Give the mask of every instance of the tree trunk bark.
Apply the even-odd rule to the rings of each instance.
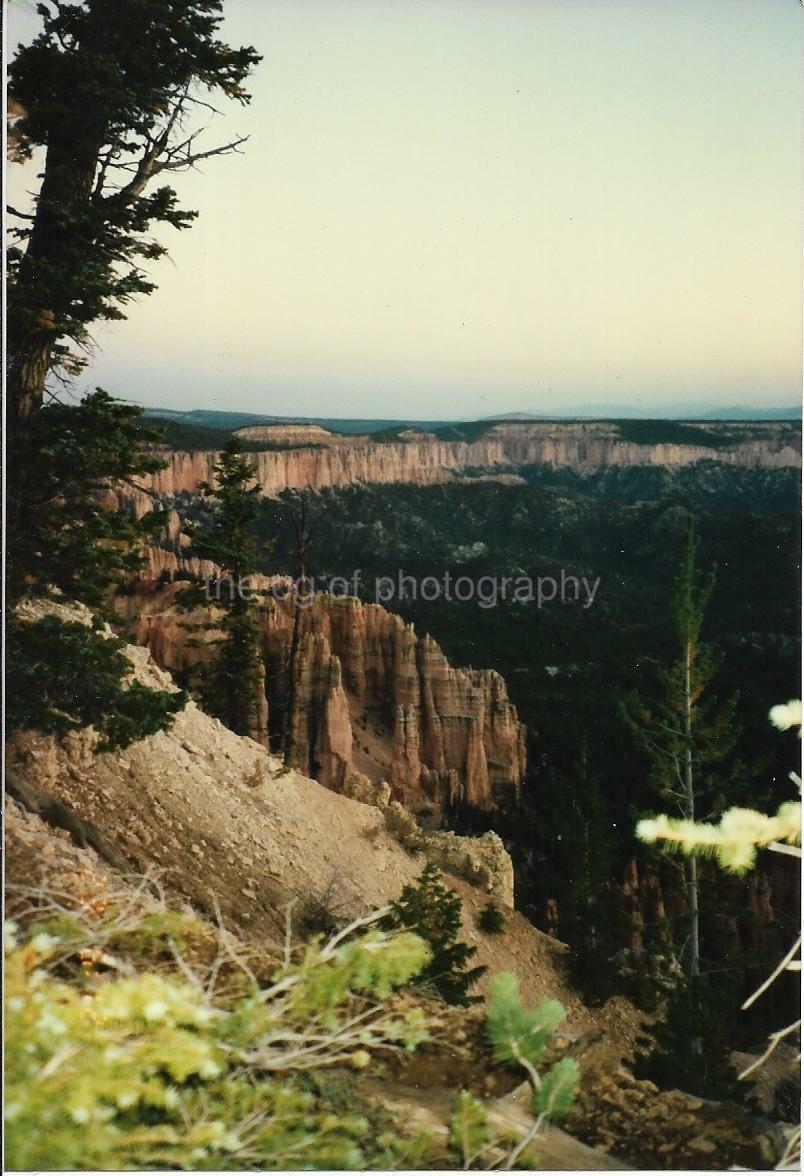
[[[689,976],[699,975],[700,965],[699,923],[697,864],[695,858],[690,858],[687,864],[687,883],[690,935],[690,955]]]
[[[53,134],[47,148],[43,181],[26,250],[9,291],[9,338],[7,384],[9,423],[13,425],[30,419],[42,405],[46,380],[52,365],[54,347],[65,331],[63,321],[77,297],[76,283],[82,259],[97,246],[89,226],[89,217],[95,173],[105,134],[95,131],[88,138],[81,128],[69,126]]]
[[[9,363],[8,382],[8,402],[9,424],[19,427],[32,418],[43,404],[45,384],[50,368],[52,349],[55,341],[51,335],[45,334],[39,339],[31,338],[15,348]]]
[[[307,586],[306,575],[303,570],[298,582],[298,594],[294,599],[294,618],[288,662],[288,685],[285,710],[283,718],[283,765],[286,769],[307,767],[296,762],[296,741],[294,735],[294,722],[298,699],[297,680],[299,647],[301,642],[303,617],[306,610]]]
[[[691,666],[692,654],[690,642],[686,641],[684,653],[684,704],[685,708],[684,719],[685,741],[684,766],[684,787],[686,802],[685,818],[690,821],[695,821],[695,800],[692,749],[692,707]],[[686,867],[690,953],[689,976],[696,976],[700,971],[699,917],[697,863],[693,856],[687,860]]]

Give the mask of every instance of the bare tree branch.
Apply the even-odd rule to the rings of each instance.
[[[767,990],[775,980],[784,970],[788,969],[793,961],[796,954],[801,949],[802,937],[799,937],[770,975],[750,997],[741,1006],[744,1011],[751,1006],[761,994]]]
[[[187,155],[179,159],[160,164],[155,170],[153,174],[165,171],[173,171],[190,169],[203,159],[225,154],[237,153],[240,146],[248,140],[248,136],[241,136],[229,142],[202,152]]]

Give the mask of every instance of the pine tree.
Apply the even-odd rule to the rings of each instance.
[[[242,444],[236,437],[227,442],[214,467],[212,482],[199,482],[198,487],[203,497],[214,500],[214,511],[209,523],[190,525],[187,530],[198,555],[218,565],[223,575],[233,580],[235,589],[256,569],[265,547],[261,548],[256,536],[255,525],[262,491],[256,480],[256,468],[253,461],[244,455]]]
[[[486,1027],[495,1061],[524,1068],[531,1090],[535,1119],[528,1133],[517,1144],[503,1165],[504,1169],[512,1169],[546,1125],[567,1115],[574,1098],[580,1075],[578,1065],[573,1058],[564,1056],[544,1070],[544,1056],[554,1031],[566,1017],[566,1011],[558,1001],[549,998],[543,999],[535,1010],[526,1010],[522,1004],[517,977],[510,973],[500,973],[492,981]]]
[[[498,907],[490,900],[480,912],[477,921],[478,928],[488,934],[500,934],[504,931],[506,923],[505,917]]]
[[[57,734],[92,725],[101,737],[101,748],[121,747],[169,726],[186,701],[184,693],[162,692],[128,680],[132,667],[122,651],[123,643],[101,635],[98,617],[94,627],[49,615],[34,621],[20,619],[14,612],[23,595],[62,595],[105,611],[110,587],[134,574],[142,564],[142,542],[165,517],[158,509],[136,520],[107,503],[120,486],[162,467],[162,460],[141,446],[158,436],[137,426],[141,410],[115,401],[99,388],[77,405],[49,404],[9,438],[8,453],[13,474],[7,488],[7,599],[11,607],[7,621],[8,667],[7,721],[9,729],[26,728]]]
[[[716,824],[671,819],[664,815],[638,823],[637,836],[648,843],[661,841],[670,851],[715,857],[722,871],[740,876],[754,867],[758,852],[766,850],[801,862],[802,808],[800,801],[785,801],[772,816],[752,809],[730,808]],[[711,977],[691,977],[687,988],[669,1002],[665,1019],[656,1032],[653,1051],[637,1060],[647,1076],[667,1077],[676,1082],[682,1070],[682,1082],[707,1082],[704,1094],[724,1084],[726,1097],[735,1097],[729,1088],[734,1079],[725,1055],[724,1033],[727,1022],[722,1012],[731,1002]],[[787,973],[800,974],[801,933],[772,972],[742,1004],[742,1011],[749,1009],[771,986]],[[746,1078],[787,1038],[800,1035],[800,985],[793,998],[790,1023],[772,1034],[766,1053],[739,1077]],[[772,707],[768,718],[782,732],[802,725],[801,699]],[[800,1167],[800,1135],[789,1143],[779,1169]],[[801,794],[802,782],[798,773],[790,773],[790,779]],[[703,1040],[710,1047],[705,1052],[695,1047]],[[702,1053],[706,1053],[707,1067],[701,1067]]]
[[[22,728],[60,735],[92,725],[99,736],[98,750],[118,749],[168,727],[187,701],[186,693],[153,690],[136,681],[126,682],[132,668],[123,651],[125,643],[79,622],[67,622],[51,614],[34,621],[22,621],[11,615],[6,624],[7,691],[6,724],[9,731]]]
[[[70,598],[95,606],[102,604],[109,588],[120,580],[130,577],[142,564],[141,544],[164,520],[164,511],[153,510],[138,520],[106,503],[122,485],[136,484],[138,478],[163,468],[163,460],[145,447],[158,439],[158,433],[139,426],[142,409],[116,401],[100,388],[76,405],[50,404],[35,415],[25,430],[15,430],[9,439],[9,459],[13,474],[8,486],[8,592],[12,601],[26,592],[42,594],[55,588]]]
[[[9,252],[8,313],[8,399],[10,420],[19,426],[42,407],[46,380],[52,372],[74,377],[86,363],[90,327],[97,321],[125,318],[123,307],[138,295],[150,293],[155,287],[141,266],[163,256],[166,249],[149,234],[153,223],[186,229],[198,214],[178,208],[176,192],[167,185],[148,191],[154,179],[186,170],[202,159],[236,150],[244,139],[207,147],[198,140],[203,127],[192,121],[209,111],[216,93],[244,104],[250,98],[242,83],[259,58],[252,47],[233,48],[218,38],[222,0],[48,0],[38,5],[44,28],[31,44],[20,48],[9,70],[10,93],[21,115],[17,124],[17,156],[41,145],[45,151],[41,188],[35,198],[33,213],[10,210],[23,227],[12,231],[18,242]]]
[[[613,993],[616,980],[609,961],[627,937],[619,895],[611,880],[614,872],[614,849],[611,823],[599,778],[593,767],[587,741],[583,739],[571,777],[558,792],[551,806],[550,826],[554,833],[550,857],[553,876],[553,894],[557,901],[560,937],[570,946],[569,967],[574,982],[589,1003],[599,1003]]]
[[[92,346],[90,327],[98,321],[124,318],[125,304],[155,288],[143,268],[166,251],[149,233],[154,225],[190,226],[197,213],[180,209],[171,186],[147,191],[156,176],[190,169],[198,160],[235,150],[243,140],[201,149],[195,115],[212,110],[208,99],[218,93],[243,103],[249,100],[242,83],[259,58],[252,48],[233,49],[218,38],[222,0],[45,0],[37,6],[43,29],[31,44],[20,48],[8,71],[15,122],[12,158],[22,163],[38,147],[45,149],[41,183],[31,210],[7,210],[16,223],[8,256],[7,327],[8,507],[9,595],[12,606],[26,592],[41,594],[55,589],[92,605],[104,604],[108,587],[140,566],[141,542],[160,515],[135,522],[113,507],[115,489],[161,467],[160,459],[140,445],[152,439],[136,427],[140,409],[118,403],[99,389],[76,406],[57,403],[52,380],[65,384],[83,370]],[[118,741],[168,724],[178,697],[126,686],[129,662],[91,629],[50,622],[15,624],[20,689],[52,680],[56,695],[40,701],[18,697],[17,720],[52,730],[90,722],[111,736],[116,701],[123,707]],[[72,653],[67,665],[57,661],[68,649]]]
[[[446,1003],[457,1005],[467,1005],[478,999],[468,995],[468,991],[486,971],[485,966],[467,967],[468,962],[476,954],[476,949],[458,940],[461,924],[462,903],[459,897],[443,885],[440,873],[435,865],[427,863],[416,884],[409,884],[404,888],[398,901],[392,904],[391,912],[384,922],[385,929],[401,928],[411,930],[427,943],[432,953],[431,959],[417,977],[420,982],[431,986]]]
[[[623,716],[651,763],[650,785],[665,800],[673,801],[682,820],[706,819],[723,808],[729,793],[744,777],[744,767],[736,760],[725,770],[740,735],[735,720],[737,693],[721,705],[711,690],[712,681],[723,660],[714,648],[700,639],[706,610],[715,582],[715,571],[701,572],[697,566],[698,539],[693,520],[689,519],[681,559],[672,590],[670,608],[677,654],[671,665],[658,673],[663,696],[651,705],[634,697],[623,708]],[[699,925],[699,875],[694,857],[684,862],[687,908],[686,972],[691,976],[699,974],[701,955]]]
[[[723,1015],[723,1009],[737,1005],[735,988],[730,991],[721,975],[716,984],[710,975],[687,976],[669,997],[662,1019],[652,1027],[651,1036],[636,1039],[640,1050],[634,1064],[635,1077],[651,1080],[662,1089],[680,1089],[688,1093],[713,1100],[746,1101],[749,1089],[738,1081],[737,1071],[729,1061],[731,1020]]]
[[[224,630],[213,664],[201,672],[200,693],[204,707],[239,735],[262,736],[261,722],[264,694],[264,671],[259,649],[259,631],[246,578],[257,569],[267,546],[258,543],[254,529],[262,490],[255,481],[255,465],[243,455],[241,443],[236,438],[228,442],[214,468],[214,481],[198,483],[202,495],[215,503],[208,523],[191,525],[186,528],[196,553],[219,566],[218,597],[225,614],[217,626]]]

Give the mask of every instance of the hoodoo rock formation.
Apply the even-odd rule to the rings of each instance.
[[[354,743],[344,771],[359,770],[373,780],[386,778],[406,807],[440,806],[458,799],[479,808],[491,808],[499,798],[516,792],[525,770],[524,730],[508,698],[504,680],[493,671],[452,668],[432,637],[416,635],[413,627],[380,606],[361,603],[358,599],[320,594],[301,618],[307,644],[300,645],[299,687],[312,718],[320,709],[321,701],[342,689],[347,699]],[[293,617],[293,605],[272,599],[268,601],[267,665],[288,666]],[[334,680],[332,668],[305,678],[305,665],[321,666],[326,653],[336,660],[341,670]],[[287,689],[279,676],[274,681],[274,690]],[[308,721],[305,728],[312,733],[318,724]]]
[[[291,659],[295,613],[292,601],[267,593],[259,605],[270,731],[276,739],[287,726],[292,764],[335,791],[354,790],[356,775],[373,784],[387,780],[395,798],[414,811],[440,810],[457,801],[485,810],[516,794],[525,773],[525,732],[507,695],[505,682],[495,671],[452,668],[437,643],[380,606],[319,593],[311,607],[299,610],[296,655]],[[160,586],[142,583],[128,596],[117,598],[116,609],[126,620],[129,638],[148,648],[158,665],[183,677],[208,655],[214,635],[215,606],[204,603],[182,610],[176,606],[176,595],[188,586],[180,581]],[[206,632],[209,641],[199,641],[199,632]]]

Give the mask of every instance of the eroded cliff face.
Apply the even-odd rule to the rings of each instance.
[[[483,809],[516,793],[525,770],[524,730],[508,697],[504,681],[495,671],[454,669],[432,637],[416,635],[414,628],[380,606],[319,593],[312,608],[302,611],[298,695],[313,715],[320,707],[316,693],[331,697],[341,688],[347,700],[353,739],[348,765],[343,769],[361,771],[371,779],[387,778],[399,800],[412,809],[461,801]],[[282,667],[288,664],[294,611],[289,601],[268,600],[268,664]],[[341,667],[337,681],[325,660],[328,653]],[[316,743],[308,736],[312,768],[316,770]],[[283,689],[281,677],[274,680],[277,692]],[[298,708],[300,719],[306,706],[303,702]],[[333,708],[340,719],[344,710]],[[306,724],[312,734],[316,723]]]
[[[212,579],[218,572],[218,568],[212,561],[195,557],[178,554],[166,548],[148,544],[145,550],[145,563],[142,574],[144,580],[156,582],[160,580],[169,581],[189,575],[193,578]],[[169,531],[166,538],[170,538]]]
[[[516,796],[525,771],[525,732],[508,697],[504,680],[494,671],[452,668],[437,644],[379,606],[319,593],[311,607],[296,611],[292,601],[267,593],[258,603],[270,731],[276,739],[288,724],[293,765],[337,792],[355,789],[357,779],[388,781],[394,797],[413,811],[439,811],[457,801],[487,810]],[[138,584],[131,595],[118,598],[114,606],[127,622],[127,632],[135,642],[148,648],[158,665],[184,677],[211,655],[216,606],[203,603],[183,612],[176,605],[176,595],[188,586],[179,582],[158,586],[152,582]],[[294,623],[297,627],[295,657],[291,657]],[[257,586],[267,589],[270,582],[256,578]]]
[[[400,482],[426,486],[453,480],[468,470],[493,470],[503,475],[521,466],[541,464],[588,472],[614,466],[659,466],[673,468],[708,461],[745,468],[795,468],[801,465],[800,433],[770,424],[749,433],[733,426],[733,442],[727,445],[639,444],[621,440],[616,425],[603,422],[580,423],[541,422],[527,425],[495,424],[477,441],[442,441],[431,434],[408,432],[395,441],[381,443],[364,436],[337,436],[318,429],[314,443],[304,443],[306,434],[298,430],[289,434],[288,448],[260,451],[251,455],[257,469],[257,479],[267,497],[289,489],[311,488],[317,490],[342,487],[358,482],[386,484]],[[166,468],[153,476],[147,485],[161,496],[195,492],[200,481],[212,481],[216,452],[165,452]],[[124,492],[123,499],[140,514],[151,505],[147,496],[132,490]],[[260,442],[273,430],[258,429],[251,440]]]

